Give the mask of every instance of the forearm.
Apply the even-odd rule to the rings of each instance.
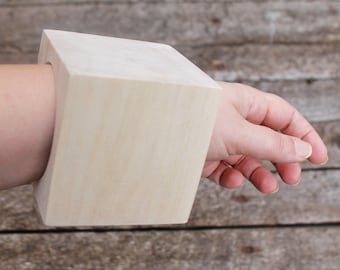
[[[0,157],[0,189],[8,188],[14,186],[31,182],[39,179],[42,175],[46,166],[52,141],[55,112],[55,102],[54,83],[52,69],[50,65],[0,65]]]

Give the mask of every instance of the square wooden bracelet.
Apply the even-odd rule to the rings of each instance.
[[[35,198],[38,211],[46,225],[59,226],[133,225],[183,223],[188,221],[205,160],[218,108],[221,89],[218,84],[173,48],[168,45],[93,35],[53,30],[44,30],[42,37],[38,63],[51,63],[54,72],[56,92],[56,118],[52,149],[47,168],[42,179],[34,185]]]

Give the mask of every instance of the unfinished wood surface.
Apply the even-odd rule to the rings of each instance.
[[[138,270],[142,269],[155,270],[199,269],[206,270],[234,269],[243,270],[256,269],[267,270],[299,270],[303,269],[314,270],[338,270],[340,263],[340,227],[326,227],[310,228],[280,228],[229,230],[158,231],[90,233],[32,234],[6,234],[0,235],[0,269],[26,270],[33,269],[47,270],[66,269],[92,270],[119,269]]]
[[[187,222],[196,193],[215,121],[221,90],[217,83],[170,46],[160,44],[61,31],[46,30],[43,34],[38,63],[51,63],[55,74],[57,101],[56,122],[50,159],[43,177],[35,187],[35,196],[40,215],[47,226],[129,225],[183,223]]]
[[[181,227],[186,228],[203,226],[229,226],[250,225],[261,225],[292,224],[301,223],[305,224],[312,223],[325,223],[340,222],[340,170],[326,170],[324,171],[308,171],[304,172],[302,181],[297,187],[287,186],[281,183],[280,190],[277,194],[271,195],[264,195],[260,193],[248,183],[242,188],[238,190],[231,191],[218,186],[209,180],[202,179],[200,183],[193,208],[191,213],[189,223],[182,225],[175,225],[171,227]],[[0,231],[31,230],[45,230],[51,228],[41,225],[33,209],[32,189],[28,186],[26,187],[20,187],[7,191],[0,191]]]
[[[14,6],[0,5],[0,34],[2,47],[7,51],[36,51],[39,44],[39,39],[42,29],[49,28],[90,33],[103,34],[113,36],[163,42],[175,45],[230,44],[255,43],[315,43],[340,41],[340,3],[336,1],[231,1],[186,2],[178,1],[153,1],[147,2],[115,1],[64,1],[60,3],[56,0],[49,4],[43,4],[39,1],[30,0],[18,2],[13,0]]]

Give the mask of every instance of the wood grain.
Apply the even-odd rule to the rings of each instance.
[[[233,81],[253,81],[268,80],[272,81],[283,80],[306,80],[311,81],[316,80],[335,79],[340,77],[340,43],[335,44],[307,45],[253,45],[231,46],[202,46],[204,47],[180,46],[176,47],[179,51],[214,78],[218,80]],[[0,63],[36,63],[37,59],[37,52],[14,51],[10,53],[4,52],[0,53]],[[0,51],[5,47],[0,45]]]
[[[36,52],[34,53],[16,53],[12,54],[6,53],[0,53],[0,64],[33,64],[37,63],[37,54]]]
[[[332,42],[340,41],[340,24],[339,20],[340,6],[339,1],[242,1],[203,1],[184,2],[174,1],[126,1],[64,1],[60,2],[52,1],[48,4],[32,1],[5,1],[0,8],[0,22],[1,52],[28,52],[37,51],[42,29],[47,28],[102,34],[113,36],[163,42],[173,45],[202,45],[258,43],[309,43]]]
[[[235,225],[260,224],[282,224],[309,223],[338,222],[340,217],[340,201],[337,194],[340,192],[340,187],[339,183],[340,175],[338,170],[328,170],[326,171],[308,171],[303,173],[301,183],[296,187],[284,185],[280,180],[280,191],[276,194],[266,196],[258,192],[248,183],[242,189],[233,191],[226,190],[221,187],[210,186],[210,182],[203,182],[200,187],[191,216],[191,220],[192,224],[204,226],[213,226],[229,224]]]
[[[174,269],[238,269],[242,270],[255,269],[269,270],[274,269],[285,269],[298,270],[302,269],[319,270],[337,270],[340,263],[339,251],[340,247],[340,227],[320,227],[316,228],[281,228],[254,229],[174,231],[116,232],[98,233],[28,234],[6,234],[0,235],[0,269],[28,269],[50,270],[61,269],[127,269],[131,270],[144,269],[156,270],[161,269],[169,270]]]
[[[324,168],[340,168],[340,122],[338,121],[332,121],[328,122],[316,123],[312,126],[314,126],[318,132],[325,143],[328,149],[329,159],[328,163],[324,165],[323,164]],[[306,163],[302,165],[305,167],[303,168],[314,168],[310,164]]]
[[[217,83],[170,46],[157,43],[144,42],[63,31],[44,30],[39,55],[39,64],[52,63],[56,85],[56,117],[52,147],[48,164],[42,179],[35,186],[35,196],[39,212],[45,224],[55,226],[133,225],[152,224],[187,223],[196,193],[207,152],[216,117],[221,89]]]
[[[170,230],[148,229],[134,227],[129,231],[94,233],[75,232],[81,228],[71,228],[70,233],[48,233],[48,228],[40,224],[34,211],[31,187],[27,186],[0,192],[0,269],[229,269],[285,269],[338,270],[340,263],[339,256],[340,228],[335,226],[314,227],[307,224],[340,223],[340,169],[340,141],[339,104],[340,7],[340,1],[300,0],[104,0],[60,0],[0,0],[0,63],[35,63],[42,29],[49,28],[78,31],[170,43],[216,79],[245,82],[261,89],[279,94],[299,108],[308,119],[312,120],[328,146],[330,159],[321,171],[308,164],[304,164],[303,180],[298,187],[288,187],[282,184],[278,194],[267,196],[260,194],[248,183],[242,189],[233,191],[226,190],[205,179],[201,181],[189,223],[181,226],[170,226]],[[273,228],[251,227],[247,229],[228,229],[223,226],[238,226],[269,225]],[[298,223],[297,227],[274,227],[280,225]],[[202,230],[198,227],[207,227],[219,229]],[[26,231],[37,230],[35,234]],[[131,227],[113,227],[127,229]]]
[[[331,44],[310,44],[306,45],[294,44],[289,45],[285,44],[267,45],[263,44],[259,45],[255,44],[232,46],[206,46],[188,47],[178,46],[179,50],[190,59],[217,80],[232,81],[253,81],[268,80],[272,81],[279,80],[308,80],[329,79],[338,78],[340,74],[340,69],[339,65],[340,57],[340,43],[335,43]]]
[[[250,183],[246,183],[244,187],[238,190],[231,191],[218,186],[209,180],[202,179],[200,183],[189,222],[184,225],[174,225],[171,227],[190,227],[213,226],[266,225],[306,223],[319,223],[340,222],[340,199],[338,195],[340,191],[340,170],[313,171],[304,171],[302,181],[297,187],[288,186],[281,183],[280,191],[276,194],[272,195],[264,195],[255,190]],[[32,191],[29,186],[25,186],[6,191],[1,191],[0,218],[0,230],[45,230],[50,228],[42,226],[34,212],[33,207]]]
[[[339,80],[323,80],[315,81],[305,80],[303,81],[283,81],[269,82],[249,83],[257,88],[267,92],[270,92],[278,95],[285,99],[299,110],[309,121],[313,122],[332,121],[340,119],[340,101]]]

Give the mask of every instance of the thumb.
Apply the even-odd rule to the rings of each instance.
[[[238,141],[236,144],[236,151],[240,154],[248,155],[258,159],[267,160],[278,163],[300,162],[311,156],[312,152],[312,146],[308,143],[298,138],[280,133],[264,126],[253,124],[245,120],[242,128],[242,132],[237,134],[243,134],[243,136],[238,136]]]

